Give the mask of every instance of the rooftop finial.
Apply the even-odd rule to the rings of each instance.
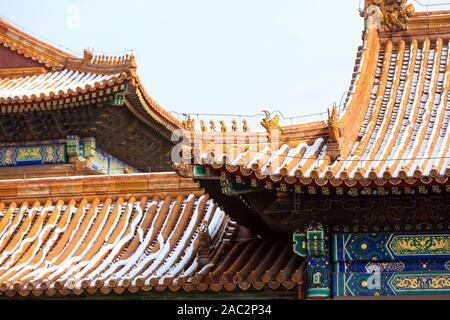
[[[130,56],[130,64],[132,68],[137,68],[137,64],[135,55],[132,53]]]
[[[381,11],[382,15],[378,18],[381,20],[381,17],[384,23],[390,31],[399,31],[407,29],[407,20],[408,16],[415,12],[414,4],[407,4],[408,0],[365,0],[365,5],[364,12],[361,13],[366,19],[373,16],[377,12],[376,8],[378,7]],[[377,21],[378,26],[382,21]]]
[[[282,127],[280,125],[281,117],[278,115],[273,118],[270,112],[266,110],[264,110],[263,113],[265,114],[265,118],[262,120],[261,124],[266,130],[269,135],[271,135],[272,131],[277,130],[278,130]]]
[[[238,130],[238,123],[236,119],[233,119],[232,122],[232,132],[238,132],[239,128]]]
[[[243,132],[247,133],[250,132],[250,128],[247,120],[245,118],[242,122],[243,128],[242,127]]]
[[[216,125],[214,120],[211,120],[210,123],[210,131],[212,132],[216,132]]]
[[[194,118],[193,120],[189,115],[186,121],[186,124],[187,130],[191,131],[195,131],[195,126],[196,122]]]
[[[337,141],[341,136],[341,134],[339,126],[338,116],[337,107],[335,103],[334,105],[331,112],[331,115],[329,111],[329,118],[328,122],[330,133],[330,137],[333,141]]]
[[[327,145],[327,154],[334,162],[340,155],[340,143],[341,133],[339,121],[338,117],[338,113],[336,104],[334,104],[331,113],[328,109],[329,120],[328,118],[329,139]]]
[[[208,132],[208,129],[206,125],[204,120],[200,120],[200,124],[201,132],[204,133]]]
[[[90,50],[85,48],[84,53],[82,64],[85,66],[91,63],[93,59],[93,52]]]
[[[228,131],[228,127],[226,125],[224,120],[222,120],[220,121],[221,129],[221,133],[227,133]]]

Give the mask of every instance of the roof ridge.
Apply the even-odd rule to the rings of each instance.
[[[120,73],[125,72],[131,75],[137,67],[136,60],[134,54],[113,55],[97,54],[95,55],[93,51],[86,49],[84,51],[83,57],[80,57],[56,47],[20,29],[5,19],[0,17],[0,44],[9,49],[25,57],[38,62],[55,71],[58,71],[67,68],[86,73],[107,74]]]
[[[20,179],[4,180],[0,181],[0,187],[11,191],[10,196],[3,196],[1,201],[8,201],[14,198],[30,198],[35,199],[35,194],[28,193],[29,184],[34,184],[38,189],[42,186],[42,190],[38,192],[39,198],[46,197],[66,199],[67,197],[77,198],[89,197],[91,191],[95,191],[97,197],[118,197],[123,196],[125,199],[133,191],[135,196],[143,194],[148,195],[157,195],[164,197],[168,195],[172,196],[176,194],[199,196],[205,193],[193,180],[179,177],[173,172],[159,174],[155,173],[143,174],[88,176],[62,177],[58,177],[27,179],[24,180]],[[100,192],[95,188],[100,185],[106,186]],[[70,195],[64,190],[72,188]],[[60,189],[63,184],[64,188]]]
[[[122,73],[124,72],[130,75],[136,76],[136,72],[137,66],[136,59],[134,54],[112,55],[98,54],[94,54],[94,52],[88,49],[85,49],[82,58],[68,58],[65,67],[76,70],[81,72],[101,74],[111,74]]]
[[[0,16],[0,44],[26,57],[45,65],[47,67],[56,70],[62,69],[67,58],[76,58],[72,54],[62,50],[35,37],[17,27],[13,24]]]

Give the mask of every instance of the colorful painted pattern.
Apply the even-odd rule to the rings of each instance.
[[[129,166],[124,162],[120,160],[101,150],[91,151],[93,155],[92,158],[91,167],[96,170],[104,174],[108,174],[113,175],[127,173],[137,173],[137,170]]]
[[[441,292],[446,293],[450,293],[450,274],[446,273],[447,274],[430,274],[422,275],[406,274],[394,275],[391,279],[389,283],[392,289],[398,293],[406,292],[407,293],[412,293],[417,292],[426,294],[428,292],[436,293]]]
[[[396,236],[391,240],[390,248],[394,254],[398,256],[421,255],[450,255],[450,236],[446,235],[442,236],[436,236]]]
[[[429,260],[424,259],[416,261],[407,261],[385,262],[368,262],[364,261],[346,262],[334,262],[334,272],[339,273],[365,273],[373,267],[378,267],[381,272],[430,272],[438,270],[450,270],[450,266],[449,262],[437,260]]]
[[[333,295],[338,296],[377,296],[445,294],[450,293],[450,252],[449,248],[450,240],[450,235],[442,233],[418,234],[338,234],[333,236],[333,263],[334,267],[333,282]]]
[[[12,145],[0,147],[0,167],[33,165],[50,164],[59,164],[67,162],[66,155],[66,145],[62,143],[48,143],[50,144],[32,145]]]
[[[33,165],[52,164],[63,164],[72,162],[73,158],[78,158],[83,161],[89,160],[89,167],[103,174],[109,174],[111,175],[129,173],[137,173],[138,171],[115,157],[103,151],[96,148],[95,138],[86,138],[82,139],[76,136],[70,136],[65,140],[47,141],[35,142],[27,144],[11,144],[0,146],[0,167]]]
[[[328,257],[318,258],[320,257],[311,257],[311,256],[307,258],[307,282],[308,286],[307,293],[307,297],[311,299],[321,299],[330,297],[331,293],[331,266],[330,261]]]
[[[376,272],[372,274],[356,273],[349,274],[341,273],[334,274],[334,282],[335,284],[333,292],[334,296],[346,297],[365,296],[389,296],[443,294],[450,294],[450,273],[444,273],[435,272],[425,273],[386,273]]]
[[[310,299],[323,299],[331,297],[331,272],[330,249],[330,239],[327,235],[322,224],[313,224],[306,229],[306,244],[303,240],[302,246],[305,245],[308,254],[307,261],[307,297]],[[300,242],[305,238],[299,237]]]
[[[446,234],[407,234],[403,235],[385,234],[337,234],[333,236],[333,245],[334,253],[333,260],[337,262],[368,261],[388,261],[411,260],[417,260],[424,256],[428,259],[447,260],[450,256],[450,235]]]
[[[450,294],[450,274],[446,273],[387,273],[375,272],[371,274],[365,273],[336,273],[333,278],[334,282],[333,296],[386,296],[409,295],[421,295]]]

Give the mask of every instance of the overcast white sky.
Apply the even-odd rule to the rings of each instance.
[[[340,100],[350,83],[357,48],[361,43],[363,22],[358,13],[360,0],[162,0],[0,0],[0,12],[3,17],[39,37],[77,53],[88,47],[100,53],[119,53],[126,50],[134,50],[138,60],[138,71],[149,93],[169,111],[209,113],[256,114],[263,109],[281,110],[287,117],[322,112]],[[443,0],[420,0],[425,4],[443,3]],[[427,9],[415,6],[422,11]]]

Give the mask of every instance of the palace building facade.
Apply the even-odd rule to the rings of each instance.
[[[333,298],[441,295],[450,293],[450,219],[449,212],[450,140],[449,121],[450,57],[449,53],[450,11],[414,12],[414,7],[403,1],[367,1],[361,15],[366,19],[362,45],[358,50],[353,77],[346,102],[339,110],[336,106],[329,112],[329,120],[282,127],[279,116],[272,117],[269,112],[262,122],[266,134],[226,132],[208,132],[205,139],[193,139],[183,148],[183,158],[178,167],[179,174],[197,180],[236,221],[267,235],[266,225],[276,234],[293,234],[294,251],[306,261],[306,298]]]
[[[191,179],[181,178],[172,172],[171,151],[174,145],[171,141],[172,133],[184,125],[149,97],[138,76],[135,58],[131,55],[112,57],[94,54],[86,49],[83,57],[76,57],[35,39],[4,20],[0,20],[0,237],[0,295],[6,298],[35,297],[107,297],[111,298],[190,299],[222,297],[298,298],[302,294],[304,267],[303,260],[292,251],[290,237],[264,238],[233,221],[205,191]]]
[[[113,298],[187,299],[244,298],[271,299],[348,299],[366,297],[438,296],[450,295],[450,41],[450,11],[418,12],[404,0],[367,0],[361,14],[365,22],[362,46],[358,49],[353,76],[345,105],[330,109],[328,120],[281,127],[281,118],[267,111],[260,132],[251,132],[246,121],[205,125],[188,118],[182,121],[171,115],[148,94],[138,76],[136,59],[132,54],[118,57],[98,55],[86,50],[81,58],[44,43],[0,18],[0,298],[100,297]],[[181,144],[173,143],[172,134],[179,133]]]

